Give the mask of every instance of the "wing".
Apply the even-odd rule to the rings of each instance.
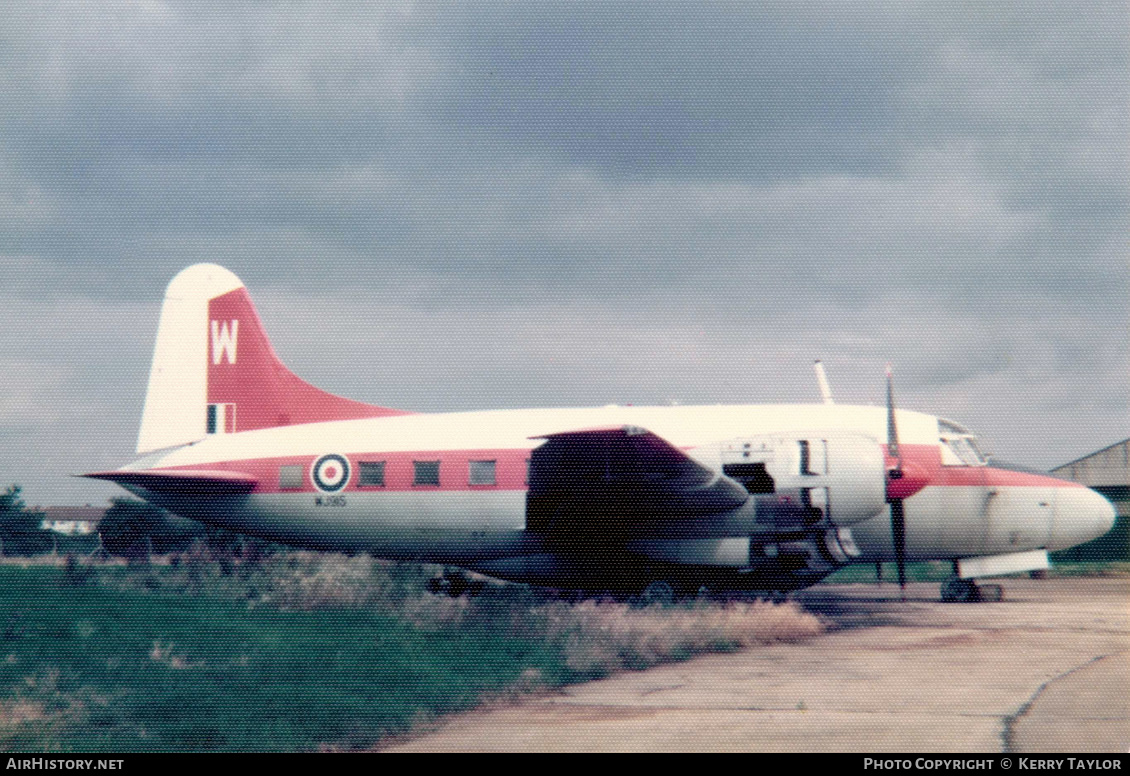
[[[545,435],[546,442],[532,452],[527,500],[527,527],[534,530],[638,530],[734,509],[748,501],[748,493],[740,484],[703,465],[654,433],[633,425],[572,431]]]
[[[135,471],[123,470],[85,474],[84,477],[107,480],[123,486],[141,488],[156,494],[174,496],[186,495],[201,496],[217,496],[245,494],[251,492],[258,483],[256,478],[240,472],[218,471],[179,470],[167,469],[163,470]]]

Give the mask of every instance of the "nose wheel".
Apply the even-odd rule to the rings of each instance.
[[[964,579],[954,576],[942,583],[940,591],[942,601],[952,603],[995,602],[1002,600],[1003,596],[1003,589],[1000,585],[992,584],[980,586],[972,579]]]

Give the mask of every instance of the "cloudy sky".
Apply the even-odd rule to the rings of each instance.
[[[1124,2],[675,1],[370,3],[30,2],[0,4],[0,485],[20,483],[29,504],[101,503],[121,490],[66,475],[120,466],[132,459],[162,292],[176,271],[200,260],[223,264],[245,280],[281,357],[309,382],[356,399],[422,411],[557,405],[818,401],[811,361],[823,358],[838,402],[882,403],[884,363],[893,363],[900,405],[954,418],[978,431],[999,459],[1050,467],[1130,436],[1130,244],[1130,15]]]

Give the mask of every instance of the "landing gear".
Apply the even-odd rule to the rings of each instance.
[[[972,579],[962,579],[955,576],[943,582],[940,589],[941,598],[943,602],[969,603],[976,602],[997,602],[1003,599],[1003,589],[1000,585],[992,584],[980,586]]]
[[[968,603],[980,600],[980,590],[973,580],[951,577],[941,584],[940,591],[942,601],[952,603]]]
[[[672,584],[664,580],[656,580],[651,582],[644,588],[639,597],[639,602],[641,606],[645,607],[657,604],[666,606],[675,602],[675,590]]]
[[[980,600],[984,602],[1000,602],[1003,598],[1004,593],[1002,585],[992,584],[980,586]]]

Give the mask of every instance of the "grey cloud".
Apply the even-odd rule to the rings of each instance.
[[[875,35],[856,11],[841,5],[822,6],[649,3],[629,2],[552,6],[475,6],[447,22],[457,30],[451,66],[443,71],[442,88],[427,109],[440,122],[502,151],[555,159],[628,177],[676,176],[763,180],[826,172],[872,172],[891,168],[896,156],[889,130],[900,86],[914,69],[914,52],[898,31],[903,22],[893,15]]]

